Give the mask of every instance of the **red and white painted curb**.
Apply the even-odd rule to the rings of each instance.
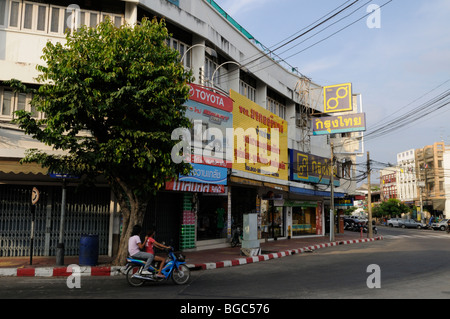
[[[30,277],[67,277],[72,275],[73,271],[72,267],[68,266],[69,267],[47,267],[25,268],[0,268],[0,277],[5,276]],[[83,266],[73,265],[77,267],[77,273],[81,276],[112,276],[121,274],[121,269],[124,267],[116,266],[97,267],[91,266]]]
[[[377,240],[383,240],[382,236],[369,239],[359,239],[342,241],[313,245],[297,249],[293,249],[281,252],[272,253],[249,257],[223,261],[213,263],[191,264],[187,264],[188,267],[194,270],[198,269],[205,270],[229,267],[254,263],[283,257],[313,251],[321,248],[358,243],[369,242]],[[0,268],[0,277],[5,276],[30,277],[67,277],[72,275],[72,270],[71,265],[67,267],[47,267],[25,268]],[[107,266],[103,267],[99,266],[84,266],[72,265],[78,267],[77,272],[82,276],[114,276],[123,274],[121,266]]]
[[[212,263],[192,264],[188,264],[187,266],[192,269],[200,269],[205,270],[221,268],[242,265],[280,258],[287,256],[309,252],[322,248],[330,247],[334,246],[352,244],[356,243],[371,242],[377,240],[381,240],[383,239],[382,235],[374,238],[370,238],[353,240],[340,241],[329,243],[313,245],[297,249],[293,249],[281,252],[267,254],[250,257],[242,258],[231,260]]]

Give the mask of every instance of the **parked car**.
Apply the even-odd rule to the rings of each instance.
[[[392,218],[388,220],[387,221],[387,226],[394,227],[400,227],[401,224],[404,219],[400,218]]]
[[[360,216],[350,216],[351,219],[356,219],[360,221],[360,222],[367,223],[368,221],[368,219],[364,217]]]
[[[442,220],[437,223],[432,223],[431,227],[435,230],[442,230],[442,231],[446,230],[447,226],[448,219],[444,219]]]
[[[404,228],[415,228],[420,229],[425,228],[425,226],[424,224],[413,219],[401,219],[403,220],[399,221],[399,227]]]

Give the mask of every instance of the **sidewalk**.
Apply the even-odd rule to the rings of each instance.
[[[253,257],[241,256],[240,247],[230,248],[220,248],[208,250],[196,251],[188,251],[183,253],[186,257],[186,263],[191,270],[203,270],[235,266],[268,260],[328,247],[347,244],[364,243],[383,239],[382,236],[375,236],[371,239],[367,239],[367,233],[361,237],[360,233],[352,232],[346,232],[343,234],[335,234],[335,241],[331,243],[328,236],[324,236],[309,238],[302,238],[273,240],[261,243],[261,254]],[[46,257],[34,256],[30,266],[30,256],[27,257],[0,257],[0,276],[42,276],[46,277],[57,276],[69,276],[73,273],[68,265],[78,265],[79,261],[79,256],[64,256],[64,266],[56,266],[56,256]],[[86,276],[110,276],[120,274],[121,267],[111,265],[112,258],[107,256],[99,256],[97,266],[80,266],[81,275]]]

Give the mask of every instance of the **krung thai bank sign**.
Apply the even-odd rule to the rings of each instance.
[[[314,118],[312,122],[312,127],[313,135],[321,135],[342,133],[364,131],[366,130],[366,126],[365,113],[357,113],[353,114],[349,114],[337,116],[327,117]]]
[[[324,101],[324,113],[343,112],[352,111],[353,107],[352,106],[352,87],[351,83],[346,83],[342,84],[327,86],[323,87]]]

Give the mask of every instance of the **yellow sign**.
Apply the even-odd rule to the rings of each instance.
[[[235,91],[231,90],[230,95],[233,101],[233,130],[234,148],[233,169],[239,170],[260,175],[273,177],[284,180],[288,180],[288,155],[287,122],[278,116],[263,108]]]
[[[352,87],[351,83],[346,83],[342,84],[335,85],[323,87],[324,99],[324,113],[341,112],[348,111],[352,111],[353,107],[352,106]]]

